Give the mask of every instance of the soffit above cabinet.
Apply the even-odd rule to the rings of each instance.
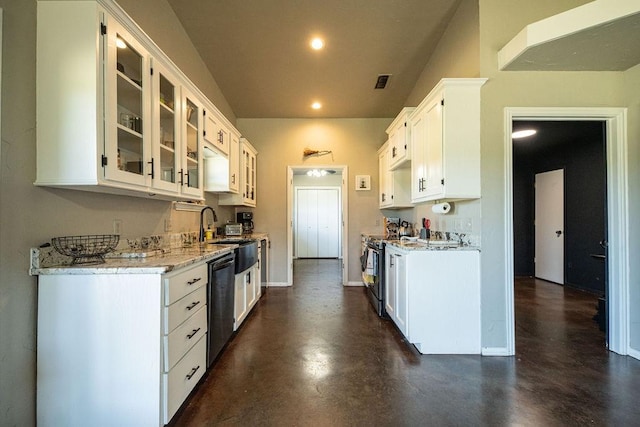
[[[498,52],[498,66],[501,71],[624,71],[640,63],[640,2],[636,0],[597,0],[587,4],[531,24],[527,26]]]

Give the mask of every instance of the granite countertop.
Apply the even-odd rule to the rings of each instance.
[[[131,256],[119,257],[107,257],[104,263],[98,264],[90,264],[39,266],[31,266],[30,275],[54,275],[73,274],[77,275],[94,274],[161,274],[200,262],[204,262],[233,251],[236,245],[226,245],[206,244],[206,245],[175,249],[151,256],[145,256],[135,257]]]
[[[252,239],[259,240],[268,238],[268,233],[254,233],[250,235],[220,237],[205,243],[195,243],[186,247],[171,248],[119,249],[106,255],[104,263],[96,264],[71,264],[71,258],[58,254],[52,247],[31,249],[31,263],[29,271],[29,275],[56,275],[73,274],[77,275],[94,274],[162,274],[200,262],[206,262],[216,257],[232,252],[238,246],[234,244],[217,244],[217,241],[235,239],[241,240]]]
[[[386,241],[386,244],[408,251],[480,251],[480,247],[468,245],[458,245],[457,242],[450,242],[441,240],[437,241],[416,239],[418,240],[394,240]]]

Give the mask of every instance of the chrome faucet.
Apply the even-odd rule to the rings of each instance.
[[[205,232],[203,219],[204,217],[204,213],[206,210],[210,210],[212,212],[213,218],[214,223],[217,222],[217,217],[215,212],[211,207],[207,206],[201,210],[200,215],[200,225],[199,242],[204,242],[205,240]]]

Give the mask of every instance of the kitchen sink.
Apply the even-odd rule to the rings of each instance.
[[[258,240],[237,238],[235,239],[223,239],[212,243],[214,244],[223,245],[228,244],[239,245],[234,249],[235,257],[235,274],[241,273],[256,263],[258,258]]]
[[[232,238],[227,238],[229,239],[224,239],[212,242],[212,244],[232,244],[243,245],[253,243],[256,241],[252,239],[244,239],[240,238],[236,239]]]

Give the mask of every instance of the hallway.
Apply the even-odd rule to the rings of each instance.
[[[190,403],[172,424],[178,426],[338,426],[369,425],[391,426],[438,425],[633,425],[640,417],[637,393],[640,388],[640,361],[608,352],[602,344],[605,338],[591,319],[596,297],[537,280],[519,280],[516,286],[516,357],[444,356],[422,356],[405,343],[390,321],[377,318],[360,287],[343,288],[337,260],[308,260],[296,261],[293,287],[269,289],[194,395]]]

